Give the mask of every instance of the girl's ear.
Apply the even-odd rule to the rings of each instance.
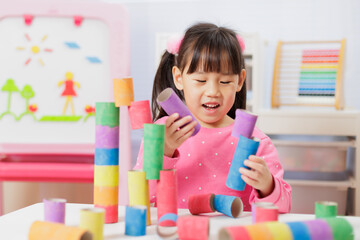
[[[241,90],[245,80],[246,74],[246,70],[244,69],[242,69],[239,77],[239,80],[237,88],[237,92],[239,92]]]
[[[172,69],[173,80],[175,85],[178,90],[183,90],[183,85],[181,73],[180,69],[176,66],[175,65]]]

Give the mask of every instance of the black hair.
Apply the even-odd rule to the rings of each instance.
[[[236,34],[233,30],[223,27],[219,27],[210,23],[198,23],[187,29],[181,44],[177,55],[165,51],[162,57],[154,79],[152,98],[152,115],[154,121],[162,117],[167,115],[166,113],[156,101],[157,96],[166,88],[172,88],[179,97],[184,101],[183,92],[177,89],[173,81],[172,68],[176,66],[183,72],[190,58],[191,61],[187,73],[190,74],[202,67],[202,70],[206,72],[226,72],[230,74],[240,74],[245,67],[244,59],[240,45],[237,39]],[[229,116],[234,119],[236,109],[246,109],[246,85],[245,80],[240,91],[236,93],[234,104],[227,114]]]

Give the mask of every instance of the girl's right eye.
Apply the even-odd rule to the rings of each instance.
[[[196,79],[194,80],[200,83],[205,83],[207,81],[205,80]]]

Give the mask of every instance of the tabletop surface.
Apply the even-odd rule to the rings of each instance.
[[[13,240],[23,240],[28,239],[27,236],[32,223],[37,220],[44,221],[44,208],[43,203],[38,203],[4,215],[0,217],[0,239]],[[131,239],[162,239],[156,234],[157,226],[157,208],[151,208],[151,217],[152,225],[147,227],[146,231],[146,236],[138,237],[132,237],[124,235],[125,229],[125,225],[124,221],[125,217],[125,206],[119,206],[119,220],[117,223],[109,224],[105,224],[104,229],[104,240]],[[210,216],[210,235],[209,239],[218,239],[217,235],[220,228],[225,226],[242,225],[247,225],[252,223],[250,212],[243,212],[239,218],[234,219],[223,215],[219,213],[214,213],[206,216]],[[66,211],[65,224],[69,226],[78,226],[80,219],[80,210],[84,208],[92,208],[93,204],[84,204],[66,203]],[[306,214],[279,214],[279,222],[303,221],[315,219],[314,215]],[[353,217],[347,216],[345,217],[353,227],[355,239],[360,240],[360,217]],[[191,215],[187,209],[179,209],[178,216]]]

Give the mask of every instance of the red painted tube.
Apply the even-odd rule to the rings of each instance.
[[[218,239],[227,240],[252,240],[252,239],[249,234],[247,228],[246,230],[246,226],[230,226],[232,227],[227,227],[220,229],[218,236]]]
[[[177,214],[177,178],[177,174],[176,170],[173,169],[169,170],[160,170],[160,179],[157,184],[157,207],[158,221],[164,214],[171,213]],[[173,221],[164,221],[160,223],[160,226],[177,226]]]
[[[200,216],[183,216],[178,218],[177,223],[178,231],[178,235],[179,239],[204,240],[207,240],[209,235],[209,219],[208,217]]]
[[[101,205],[96,204],[93,206],[97,207],[106,209],[105,210],[105,223],[117,223],[118,221],[118,205],[105,206],[101,206]]]
[[[274,205],[272,206],[256,206],[255,217],[255,223],[265,222],[270,221],[278,221],[278,207]]]
[[[195,215],[197,214],[206,213],[210,213],[215,211],[214,207],[213,206],[213,200],[215,196],[214,194],[210,193],[206,194],[191,195],[189,198],[188,203],[188,208],[191,214]]]

